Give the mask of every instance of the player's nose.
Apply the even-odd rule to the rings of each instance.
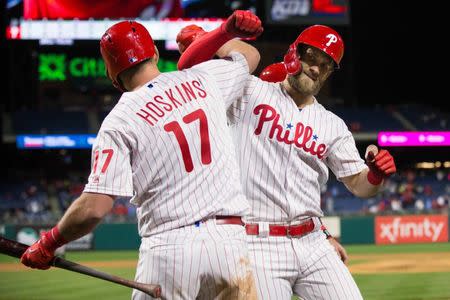
[[[310,67],[310,72],[313,77],[316,78],[319,76],[320,72],[319,67],[315,65],[311,66]]]

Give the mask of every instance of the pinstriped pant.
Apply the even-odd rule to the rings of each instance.
[[[291,300],[293,293],[305,300],[326,299],[342,299],[346,300],[355,299],[362,299],[361,293],[349,271],[325,236],[321,231],[316,231],[300,238],[247,236],[250,253],[255,272],[255,280],[257,285],[258,299],[265,300]]]
[[[214,220],[209,220],[197,226],[193,225],[173,230],[142,239],[135,281],[160,284],[162,289],[162,299],[256,299],[256,290],[246,242],[246,235],[243,226],[235,225],[216,225]],[[152,299],[151,297],[137,290],[133,290],[132,300]]]

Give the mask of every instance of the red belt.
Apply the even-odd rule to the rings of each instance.
[[[243,222],[241,217],[237,216],[215,216],[216,224],[221,225],[227,224],[238,225],[244,226],[244,222]],[[196,227],[197,226],[203,221],[197,221],[199,222],[195,222]]]
[[[313,219],[310,219],[302,223],[295,225],[281,225],[269,224],[269,231],[268,235],[273,236],[279,236],[298,237],[302,236],[311,232],[314,230],[315,226]],[[245,224],[247,235],[259,235],[259,224]]]
[[[216,224],[231,224],[244,226],[244,222],[243,222],[241,217],[237,216],[216,216]]]

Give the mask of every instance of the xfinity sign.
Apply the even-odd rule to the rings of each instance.
[[[376,243],[379,244],[415,243],[432,242],[430,243],[448,241],[448,221],[447,216],[439,215],[419,215],[417,216],[390,216],[376,217],[375,222]]]

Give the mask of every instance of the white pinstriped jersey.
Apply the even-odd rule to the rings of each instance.
[[[84,192],[103,193],[118,196],[132,196],[131,202],[138,206],[137,212],[140,236],[147,236],[194,223],[199,220],[216,215],[230,215],[243,216],[249,212],[249,206],[243,194],[239,179],[240,175],[232,139],[227,123],[226,110],[243,92],[245,80],[248,76],[248,66],[245,58],[240,54],[234,52],[228,60],[221,59],[206,62],[189,69],[161,74],[136,91],[124,93],[119,101],[103,122],[92,150],[92,170]]]
[[[227,112],[238,154],[244,191],[251,206],[251,216],[249,220],[255,221],[282,222],[292,221],[305,216],[324,216],[320,206],[321,186],[328,181],[328,167],[340,178],[358,173],[366,167],[357,150],[354,139],[343,120],[316,102],[300,110],[292,99],[282,88],[280,83],[271,83],[265,82],[254,76],[249,76],[243,97],[233,104]]]

